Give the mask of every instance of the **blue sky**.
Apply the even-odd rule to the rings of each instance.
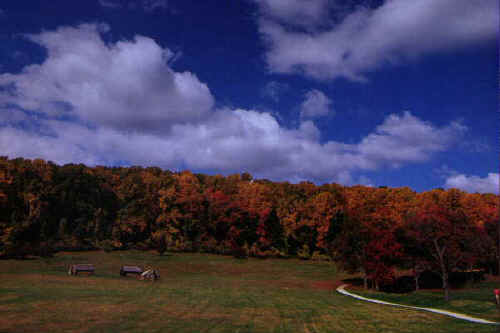
[[[472,192],[498,192],[498,53],[497,49],[498,5],[494,0],[348,1],[304,0],[180,1],[168,0],[6,1],[0,4],[0,153],[9,157],[44,158],[61,164],[80,162],[90,165],[156,165],[167,169],[224,174],[250,172],[257,178],[296,182],[304,180],[325,183],[407,186],[419,191],[440,187],[456,187]]]

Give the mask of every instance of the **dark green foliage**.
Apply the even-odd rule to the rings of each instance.
[[[282,224],[281,224],[275,208],[272,208],[265,222],[266,231],[270,240],[270,246],[278,250],[282,251],[286,250],[286,242],[284,229]]]
[[[339,210],[335,216],[330,219],[328,227],[328,231],[325,237],[326,243],[329,244],[328,251],[330,256],[333,256],[334,248],[334,242],[338,235],[339,236],[345,224],[349,222],[346,221],[346,215],[343,210]]]

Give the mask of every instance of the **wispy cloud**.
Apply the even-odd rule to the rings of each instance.
[[[294,1],[276,0],[255,0],[260,7],[260,16],[258,20],[259,30],[268,47],[265,57],[271,71],[279,73],[297,73],[318,79],[327,79],[344,78],[355,81],[366,81],[366,74],[382,66],[413,60],[423,55],[444,52],[496,39],[498,30],[498,1],[484,0],[471,1],[467,0],[388,0],[378,7],[373,9],[361,6],[352,9],[342,16],[331,19],[328,15],[332,3],[325,0]]]
[[[99,4],[103,7],[112,8],[120,8],[123,6],[121,2],[118,0],[99,0]]]
[[[167,10],[172,13],[176,13],[177,11],[169,2],[168,0],[134,0],[130,1],[122,0],[99,0],[99,4],[103,7],[111,9],[141,9],[146,12],[150,13],[156,10]]]
[[[307,92],[305,96],[305,99],[301,105],[301,118],[316,118],[324,116],[328,114],[333,114],[332,103],[331,99],[327,97],[324,93],[318,90],[314,89]]]
[[[269,81],[262,90],[261,94],[263,95],[261,96],[267,97],[271,99],[275,102],[278,102],[280,99],[282,94],[284,93],[290,88],[288,84],[275,81]]]
[[[311,0],[307,1],[301,0],[253,0],[259,5],[261,14],[265,16],[281,23],[297,25],[306,28],[310,28],[325,22],[328,18],[329,9],[330,5],[328,0]]]

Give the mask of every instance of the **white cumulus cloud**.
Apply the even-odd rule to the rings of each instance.
[[[497,173],[488,173],[488,176],[483,178],[475,175],[455,174],[450,176],[446,179],[445,186],[447,188],[456,188],[464,190],[471,193],[490,193],[499,194],[500,185],[499,180],[500,175]]]
[[[66,27],[27,37],[47,49],[48,58],[40,65],[35,64],[25,67],[21,74],[0,74],[0,84],[11,88],[0,93],[0,103],[18,105],[23,108],[54,116],[72,115],[82,120],[109,127],[141,131],[146,130],[166,130],[171,124],[201,121],[206,116],[214,104],[214,100],[208,87],[197,79],[195,74],[188,72],[175,72],[167,64],[168,59],[173,56],[171,51],[158,45],[154,40],[143,36],[136,36],[132,41],[120,41],[114,44],[106,44],[99,35],[107,29],[106,25],[84,24],[76,28]]]
[[[431,153],[440,152],[444,151],[460,138],[468,128],[459,122],[451,122],[448,126],[437,128],[430,123],[422,121],[414,116],[409,112],[405,112],[402,116],[393,114],[388,116],[383,123],[377,127],[375,132],[363,138],[357,146],[357,152],[369,160],[376,160],[396,167],[403,163],[423,161],[428,159]]]
[[[48,52],[47,58],[40,64],[29,65],[17,74],[0,74],[0,152],[10,157],[44,158],[59,163],[77,162],[112,165],[124,162],[137,165],[156,165],[164,168],[227,173],[247,171],[258,177],[289,181],[312,180],[320,182],[336,181],[347,184],[357,182],[357,172],[426,161],[435,154],[449,149],[459,140],[466,129],[462,124],[455,122],[440,127],[417,118],[408,112],[389,116],[369,134],[357,143],[351,144],[335,141],[321,142],[319,130],[311,120],[303,119],[296,128],[283,127],[271,113],[242,109],[214,108],[214,99],[208,87],[191,72],[176,72],[168,66],[169,51],[148,37],[138,36],[131,40],[122,40],[115,43],[104,43],[102,36],[108,27],[87,24],[76,27],[66,27],[29,36],[31,40],[46,48]]]

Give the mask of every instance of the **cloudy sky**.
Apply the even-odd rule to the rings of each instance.
[[[82,162],[88,165],[142,165],[215,174],[250,172],[256,178],[295,182],[309,180],[318,183],[364,184],[374,186],[409,186],[418,191],[456,187],[472,192],[498,192],[499,120],[497,109],[497,59],[498,0],[367,0],[358,2],[341,0],[129,0],[3,0],[0,6],[0,156],[42,158],[61,164]]]

